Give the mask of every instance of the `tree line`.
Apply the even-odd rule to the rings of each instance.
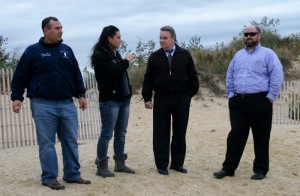
[[[243,36],[243,30],[237,36],[233,36],[232,40],[226,44],[224,42],[216,43],[212,48],[204,48],[201,42],[201,36],[198,35],[192,36],[188,42],[180,42],[178,45],[190,51],[193,57],[194,61],[202,82],[208,84],[210,88],[217,92],[218,88],[215,86],[216,82],[216,78],[223,80],[225,76],[229,63],[235,53],[240,49],[244,47]],[[283,66],[285,74],[285,78],[288,80],[292,80],[299,79],[299,72],[293,70],[290,73],[289,70],[292,66],[293,61],[298,60],[300,52],[300,32],[292,33],[287,36],[283,36],[278,32],[277,27],[280,23],[280,19],[269,19],[265,15],[259,22],[251,21],[251,24],[257,25],[262,31],[262,37],[261,44],[274,50],[277,54]],[[138,92],[141,86],[145,69],[149,55],[156,49],[156,44],[153,40],[143,43],[140,37],[134,51],[127,50],[127,43],[123,40],[119,49],[121,54],[126,54],[127,52],[134,52],[137,58],[131,63],[129,70],[130,77],[135,91]],[[15,48],[13,52],[7,53],[5,49],[8,39],[0,35],[0,69],[7,67],[15,68],[19,60],[20,55],[19,52],[19,48]],[[83,71],[89,71],[86,67]]]

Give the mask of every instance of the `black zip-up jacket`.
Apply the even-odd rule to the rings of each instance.
[[[48,44],[44,42],[44,36],[39,41],[39,42],[28,47],[26,49],[22,55],[14,73],[11,86],[12,88],[11,101],[18,100],[23,101],[23,95],[26,87],[27,89],[27,97],[32,98],[58,99],[59,100],[68,99],[73,97],[77,97],[82,94],[85,94],[85,89],[81,72],[79,68],[78,63],[71,48],[67,45],[61,42],[54,44]]]
[[[173,55],[172,60],[171,66],[169,66],[167,58],[165,52],[162,48],[152,53],[149,58],[143,84],[142,95],[145,102],[152,100],[152,95],[153,91],[158,94],[164,94],[168,95],[184,93],[190,93],[191,97],[197,93],[199,89],[199,82],[198,77],[191,54],[186,50],[179,47],[176,43],[176,48]]]
[[[122,58],[118,51],[116,51],[116,57],[103,49],[101,49],[93,53],[91,60],[92,65],[94,68],[96,78],[98,86],[99,94],[99,102],[112,101],[120,101],[126,98],[130,98],[132,94],[132,88],[129,81],[127,70],[129,66],[129,61],[126,59],[122,59]],[[126,96],[124,93],[125,92],[124,87],[124,73],[126,78],[130,94]]]

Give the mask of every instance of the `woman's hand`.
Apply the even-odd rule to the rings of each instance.
[[[125,60],[126,58],[129,62],[132,61],[135,57],[136,59],[136,56],[132,54],[128,53],[127,53],[125,57]]]

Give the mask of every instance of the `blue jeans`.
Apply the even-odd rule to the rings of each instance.
[[[114,101],[100,102],[100,110],[102,127],[101,128],[101,133],[98,141],[97,150],[97,160],[101,160],[107,156],[109,141],[112,137],[114,130],[114,151],[115,155],[119,155],[124,154],[125,142],[125,137],[127,130],[129,116],[130,98],[123,101]]]
[[[34,119],[36,128],[37,139],[39,147],[39,155],[42,173],[41,176],[41,182],[43,185],[58,179],[58,161],[55,147],[56,139],[56,133],[61,144],[63,160],[63,180],[67,180],[70,181],[80,179],[80,169],[77,140],[78,136],[77,132],[78,124],[77,111],[74,103],[72,99],[62,100],[53,100],[38,98],[31,98],[30,100],[32,115]]]

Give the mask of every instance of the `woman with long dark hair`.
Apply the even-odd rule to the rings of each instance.
[[[116,175],[108,169],[108,158],[107,153],[110,139],[112,138],[114,131],[114,145],[113,143],[115,165],[114,170],[116,172],[135,173],[136,172],[125,165],[125,161],[128,155],[124,153],[125,145],[125,137],[127,130],[129,115],[130,102],[132,91],[128,76],[127,70],[129,66],[129,62],[135,58],[133,54],[127,54],[124,59],[121,56],[117,49],[118,49],[121,43],[121,35],[119,29],[112,25],[108,25],[110,26],[104,27],[98,41],[93,48],[91,58],[91,64],[94,69],[99,91],[99,96],[101,120],[102,125],[97,147],[97,157],[95,163],[97,166],[97,170],[96,175],[104,177],[113,177]]]

